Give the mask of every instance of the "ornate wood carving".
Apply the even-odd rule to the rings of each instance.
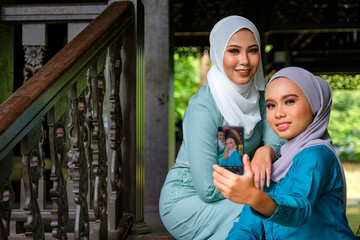
[[[109,172],[111,188],[109,200],[112,207],[112,214],[114,218],[110,224],[117,226],[122,216],[122,159],[121,144],[123,136],[123,129],[121,105],[119,94],[122,69],[122,62],[120,53],[122,48],[122,40],[120,39],[110,47],[108,51],[109,79],[110,83],[109,88],[109,113],[108,130],[109,144],[108,151],[110,170]]]
[[[51,172],[50,179],[53,183],[53,187],[51,188],[50,193],[53,204],[53,208],[51,213],[52,219],[51,225],[52,227],[52,236],[57,239],[67,240],[67,232],[66,230],[69,217],[68,216],[68,201],[66,188],[66,184],[64,179],[62,170],[63,152],[63,145],[64,145],[66,136],[64,127],[62,123],[55,124],[54,115],[54,109],[52,108],[47,115],[47,121],[49,128],[49,146],[51,158],[52,167]]]
[[[84,119],[84,136],[83,140],[85,151],[85,153],[88,165],[88,172],[90,181],[89,182],[90,192],[89,190],[90,198],[90,205],[93,206],[94,188],[94,179],[93,166],[92,162],[93,162],[91,146],[92,134],[92,116],[91,91],[91,78],[90,69],[88,69],[87,74],[87,87],[85,96],[85,100],[82,96],[80,99],[79,106],[79,110],[81,114],[81,115]]]
[[[92,162],[94,177],[94,186],[93,207],[95,216],[94,237],[99,240],[101,232],[107,233],[107,230],[101,231],[102,228],[107,228],[107,213],[106,215],[107,207],[107,182],[106,184],[107,168],[106,144],[104,124],[102,118],[103,108],[103,103],[105,87],[105,79],[103,73],[97,74],[96,64],[89,68],[91,83],[90,88],[91,90],[91,106],[92,110],[91,121],[92,128],[91,137],[91,144]],[[101,238],[107,238],[107,236],[101,236]]]
[[[87,202],[88,182],[88,173],[87,162],[85,158],[85,152],[83,142],[83,129],[78,109],[78,101],[76,89],[76,85],[73,85],[69,92],[69,100],[71,107],[69,114],[69,131],[68,136],[70,144],[70,149],[68,153],[69,160],[68,164],[69,168],[69,173],[73,181],[74,187],[73,191],[75,195],[76,212],[75,223],[74,236],[76,240],[81,239],[89,239],[89,218]]]
[[[11,205],[13,204],[14,200],[14,192],[11,183],[9,179],[7,179],[1,184],[0,189],[0,239],[6,240],[8,239],[9,231],[9,227],[11,212]]]
[[[39,150],[33,150],[30,155],[31,159],[30,160],[30,173],[31,185],[36,198],[37,200],[38,196],[39,180],[41,176],[41,162],[40,155],[38,151]]]
[[[40,138],[38,146],[39,151],[39,155],[40,175],[40,179],[44,180],[45,176],[44,176],[45,158],[45,154],[44,147],[46,140],[46,136],[47,134],[45,128],[45,117],[43,117],[41,121],[40,128]]]
[[[24,210],[28,215],[27,221],[24,223],[25,233],[26,239],[44,239],[44,228],[40,211],[36,195],[37,187],[34,183],[40,174],[38,172],[38,156],[36,152],[30,153],[28,141],[28,135],[26,135],[21,141],[22,165],[22,169],[24,182],[25,194],[25,199]]]
[[[25,46],[23,47],[25,54],[25,65],[23,70],[24,78],[24,82],[26,81],[32,76],[43,66],[45,55],[46,47],[44,46]]]

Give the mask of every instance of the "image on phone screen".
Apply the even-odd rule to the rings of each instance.
[[[230,171],[240,175],[244,174],[244,170],[242,160],[244,153],[244,128],[241,126],[219,126],[218,129],[218,165],[225,168]]]

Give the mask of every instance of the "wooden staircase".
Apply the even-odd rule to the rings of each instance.
[[[144,38],[144,12],[141,4],[136,1],[121,1],[112,3],[42,67],[41,56],[26,68],[26,82],[0,106],[0,169],[7,169],[5,183],[0,182],[1,195],[0,230],[0,239],[79,239],[159,239],[172,239],[164,229],[158,217],[149,217],[150,224],[144,221],[144,180],[145,176],[144,161]],[[9,214],[15,197],[13,190],[8,182],[13,169],[8,167],[13,158],[12,150],[20,144],[22,162],[22,176],[24,184],[24,205],[17,209],[21,219],[15,219]],[[51,209],[39,208],[40,196],[39,178],[42,180],[46,156],[51,159],[50,192],[46,192],[51,199]],[[20,234],[12,232],[10,221],[23,223],[25,233]],[[45,48],[31,45],[27,49],[31,51],[30,57],[43,54]],[[68,183],[72,183],[71,194],[67,192],[69,188],[65,187]],[[45,154],[45,138],[49,151]],[[6,229],[10,229],[10,237],[6,236]],[[103,110],[105,101],[108,109]]]

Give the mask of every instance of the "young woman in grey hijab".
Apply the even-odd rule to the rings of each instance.
[[[265,118],[265,112],[264,91],[266,82],[264,77],[261,63],[259,34],[255,26],[248,20],[239,16],[230,16],[221,20],[215,25],[210,34],[210,55],[213,65],[208,74],[208,83],[203,87],[191,98],[183,120],[183,142],[178,154],[175,165],[170,169],[161,192],[159,210],[162,221],[169,232],[177,239],[224,239],[233,224],[238,218],[242,210],[243,205],[234,203],[226,199],[213,185],[212,165],[218,163],[217,152],[218,126],[244,126],[245,130],[244,148],[246,153],[253,155],[258,148],[253,161],[273,158],[283,142],[270,128]],[[267,145],[259,148],[262,144]]]
[[[227,239],[262,239],[265,235],[265,239],[357,239],[348,225],[345,213],[346,195],[346,183],[342,165],[331,144],[331,138],[327,131],[332,101],[332,91],[330,85],[324,80],[301,68],[295,67],[288,67],[277,72],[268,83],[265,96],[267,109],[267,119],[272,129],[281,137],[288,140],[281,149],[281,157],[273,164],[270,187],[264,189],[263,193],[253,185],[253,174],[246,156],[243,160],[245,171],[244,176],[237,176],[218,166],[214,166],[214,185],[228,198],[237,203],[246,204],[239,220],[232,228]]]

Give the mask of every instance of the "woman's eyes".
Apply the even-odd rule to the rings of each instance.
[[[234,48],[233,49],[229,49],[228,52],[235,54],[236,54],[240,53],[240,49]],[[250,53],[257,53],[259,51],[258,48],[252,48],[247,51]]]
[[[252,53],[257,53],[259,51],[258,48],[253,48],[248,51]]]
[[[290,105],[294,103],[295,103],[295,99],[288,99],[284,101],[285,105]],[[275,108],[275,104],[271,103],[267,103],[269,104],[266,104],[266,108],[269,109]]]
[[[295,100],[293,99],[289,99],[285,101],[285,104],[291,104],[295,102]]]
[[[266,108],[270,109],[275,107],[275,105],[273,104],[266,104]]]
[[[229,52],[232,53],[238,53],[241,52],[237,49],[230,49]]]

